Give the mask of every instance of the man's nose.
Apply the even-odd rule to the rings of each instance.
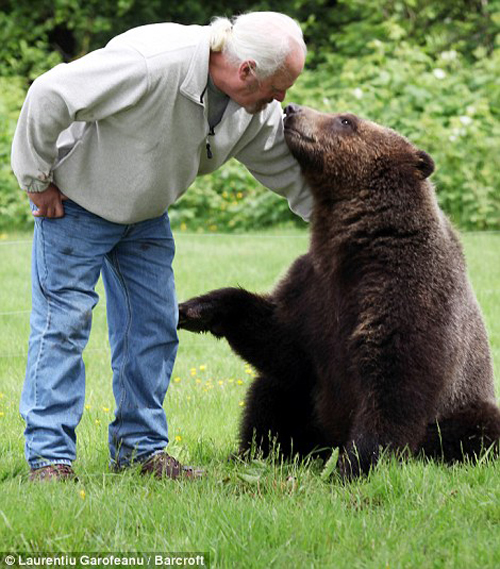
[[[274,96],[274,99],[281,103],[282,102],[283,102],[286,96],[286,91],[279,91],[281,92],[277,92]]]

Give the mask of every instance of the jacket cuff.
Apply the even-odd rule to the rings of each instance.
[[[40,193],[46,190],[47,189],[51,182],[50,180],[44,181],[33,179],[25,186],[21,188],[26,192],[33,193]]]

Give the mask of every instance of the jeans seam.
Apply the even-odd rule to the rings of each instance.
[[[46,300],[47,310],[46,320],[44,330],[41,336],[40,344],[33,371],[35,398],[34,396],[35,405],[38,405],[38,371],[41,358],[43,354],[45,343],[45,338],[47,333],[50,328],[51,318],[51,306],[49,297],[46,293],[46,289],[48,277],[48,271],[46,257],[46,250],[44,233],[43,228],[43,219],[41,219],[39,224],[38,241],[41,242],[41,257],[43,265],[43,280],[39,270],[37,270],[40,280],[40,290]],[[34,433],[32,433],[27,444],[29,455],[31,455]]]
[[[120,368],[118,382],[121,390],[120,399],[117,403],[117,414],[119,419],[115,435],[115,437],[118,441],[118,436],[120,432],[122,424],[122,418],[120,413],[122,406],[125,391],[123,377],[125,367],[129,357],[129,335],[132,324],[132,312],[129,292],[122,274],[120,268],[118,256],[114,250],[110,256],[112,262],[111,265],[116,274],[124,292],[126,300],[128,316],[128,320],[126,330],[124,337],[124,345],[123,349],[124,355]],[[116,449],[117,453],[117,458],[119,458],[119,447]]]

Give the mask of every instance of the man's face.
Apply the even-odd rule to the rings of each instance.
[[[248,113],[255,114],[260,112],[265,109],[268,104],[275,100],[282,102],[285,98],[287,90],[292,86],[303,69],[304,63],[304,55],[300,52],[294,52],[287,58],[284,69],[271,76],[261,80],[256,77],[252,66],[252,62],[245,62],[242,66],[246,66],[244,69],[244,88],[236,99],[235,97],[236,102],[245,108]]]
[[[266,108],[268,104],[275,100],[282,102],[285,98],[286,92],[292,85],[294,81],[287,80],[288,78],[282,73],[270,77],[260,81],[254,76],[248,83],[247,88],[247,92],[242,94],[242,105],[248,113],[253,114],[259,113]]]

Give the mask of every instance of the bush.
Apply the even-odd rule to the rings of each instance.
[[[495,49],[489,58],[479,51],[474,65],[468,65],[456,51],[443,52],[433,59],[420,49],[403,42],[397,47],[377,40],[371,43],[371,51],[367,56],[340,61],[334,56],[314,72],[306,74],[293,94],[294,100],[331,112],[350,111],[395,129],[432,155],[436,163],[436,171],[433,178],[442,207],[460,227],[467,229],[500,229],[500,172],[497,165],[500,152],[500,86],[498,82],[498,69],[500,65],[500,49]]]
[[[10,166],[10,154],[12,138],[20,108],[24,97],[23,79],[12,77],[8,79],[0,77],[0,227],[12,226],[27,227],[32,223],[32,218],[26,195],[19,188]]]
[[[323,52],[323,62],[314,70],[305,71],[289,94],[288,100],[304,104],[330,112],[350,111],[395,129],[432,155],[436,163],[436,173],[432,176],[440,203],[457,225],[464,229],[500,229],[500,170],[497,166],[500,153],[500,85],[497,78],[500,65],[500,42],[489,54],[483,46],[476,49],[471,63],[468,56],[452,49],[432,55],[424,48],[403,40],[393,40],[398,34],[390,29],[395,24],[388,22],[386,42],[379,39],[365,42],[362,55],[350,57],[334,52]],[[212,175],[198,178],[181,200],[170,209],[173,227],[192,230],[228,231],[267,227],[278,224],[302,224],[301,220],[289,212],[286,201],[260,186],[240,164],[232,161]],[[0,204],[1,224],[29,225],[31,218],[25,197],[18,189],[16,180],[10,171],[10,146],[16,118],[24,95],[24,88],[21,78],[0,79]]]
[[[481,47],[476,52],[476,61],[471,65],[456,51],[447,51],[432,57],[419,47],[402,42],[397,46],[376,40],[366,45],[366,55],[346,59],[337,55],[325,55],[326,62],[313,71],[305,71],[289,94],[289,100],[330,112],[352,112],[390,127],[405,135],[415,144],[430,153],[436,162],[436,171],[432,177],[440,204],[456,224],[463,229],[500,229],[500,171],[497,165],[500,152],[500,85],[497,78],[500,65],[500,48],[495,49],[488,57]],[[191,229],[204,228],[226,230],[268,226],[278,223],[302,223],[289,213],[286,202],[259,186],[243,167],[233,162],[211,176],[199,179],[174,209],[173,221]]]
[[[247,170],[240,164],[232,160],[215,173],[198,178],[178,203],[169,209],[169,214],[172,225],[183,230],[212,231],[238,231],[282,225],[299,225],[305,223],[290,211],[286,200],[259,185]]]

